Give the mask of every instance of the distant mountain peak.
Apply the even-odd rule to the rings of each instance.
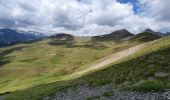
[[[122,30],[118,30],[113,32],[109,34],[102,35],[91,37],[95,40],[103,41],[114,40],[118,40],[128,37],[132,36],[134,35],[125,29],[120,29]]]
[[[128,32],[128,30],[124,29],[119,29],[121,30],[117,30],[118,33],[118,31],[121,32],[126,32],[124,31]]]
[[[151,33],[156,33],[151,29],[148,28],[144,30],[144,32]]]
[[[140,33],[136,35],[132,38],[132,41],[135,40],[142,42],[146,42],[155,40],[161,38],[158,34],[158,32],[154,32],[154,31],[148,28],[147,29]]]
[[[21,31],[15,29],[5,28],[4,29],[0,29],[0,46],[3,46],[15,43],[26,42],[26,41],[37,40],[42,38],[46,36],[40,33],[34,32],[35,33],[26,31],[19,30]]]
[[[133,34],[129,32],[129,31],[125,29],[120,29],[122,30],[118,30],[111,33],[112,34],[113,34],[119,38],[119,37],[122,38],[123,36],[123,38],[127,36],[133,36]]]

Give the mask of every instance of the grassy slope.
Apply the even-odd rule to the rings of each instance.
[[[117,86],[123,87],[130,86],[142,81],[144,82],[151,81],[149,78],[153,78],[152,82],[154,83],[163,84],[165,87],[170,88],[169,80],[170,76],[169,67],[170,63],[170,38],[166,38],[151,44],[149,44],[143,49],[138,52],[132,56],[128,57],[130,58],[125,58],[120,61],[120,63],[118,63],[106,68],[103,70],[93,73],[82,78],[78,81],[87,81],[92,85],[96,85],[112,83],[117,87],[120,88]],[[156,72],[161,72],[159,71],[164,72],[169,74],[167,77],[162,78],[158,78],[154,76],[155,71]]]
[[[152,41],[153,40],[161,38],[160,37],[154,34],[145,32],[143,33],[138,34],[131,39],[132,42],[138,40],[136,41],[145,42]]]
[[[57,81],[59,81],[65,77],[65,75],[69,75],[76,71],[80,70],[84,70],[85,66],[86,66],[94,61],[104,57],[108,55],[133,46],[138,44],[140,44],[135,42],[131,43],[127,43],[127,40],[121,40],[123,41],[119,43],[111,42],[113,41],[99,42],[94,42],[96,43],[91,42],[89,38],[87,36],[86,38],[82,37],[76,37],[76,46],[74,47],[67,47],[64,45],[57,46],[51,45],[48,43],[52,40],[48,39],[47,39],[33,43],[24,43],[4,48],[0,48],[0,93],[14,91],[31,87],[38,85],[45,84]]]
[[[166,88],[170,88],[170,84],[167,82],[170,80],[168,80],[170,76],[163,78],[158,78],[154,77],[154,73],[158,71],[166,72],[166,73],[170,74],[169,72],[169,68],[170,50],[170,37],[168,37],[158,41],[147,44],[147,46],[133,55],[118,62],[117,63],[102,70],[97,71],[79,78],[66,81],[61,81],[52,83],[45,85],[38,86],[20,91],[17,91],[10,94],[6,96],[8,100],[9,99],[19,99],[17,98],[24,99],[39,99],[43,96],[48,95],[53,95],[51,94],[58,92],[56,91],[62,90],[68,87],[69,86],[75,86],[81,84],[88,84],[91,86],[101,85],[111,83],[119,89],[130,89],[151,90],[161,90]],[[154,79],[152,80],[148,80],[149,77]],[[141,79],[144,82],[140,83]],[[137,82],[138,84],[134,86]],[[149,86],[150,88],[147,87]]]

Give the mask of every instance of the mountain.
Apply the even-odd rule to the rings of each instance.
[[[152,41],[160,38],[162,37],[160,36],[155,32],[150,29],[146,29],[146,30],[136,35],[132,38],[131,37],[131,41],[135,41],[144,42]]]
[[[170,36],[170,32],[163,33],[159,32],[157,34],[162,37]]]
[[[120,30],[113,32],[109,34],[97,36],[92,37],[93,40],[102,41],[114,40],[112,41],[116,40],[114,41],[119,40],[120,40],[124,38],[133,36],[133,34],[124,29],[123,29],[121,30]]]
[[[144,32],[148,33],[151,33],[160,37],[165,37],[170,35],[170,32],[163,33],[161,32],[155,32],[152,30],[148,28],[144,31],[143,30],[143,34]]]
[[[170,48],[170,37],[158,37],[148,32],[143,32],[136,35],[130,36],[131,38],[124,39],[121,35],[118,40],[122,42],[114,41],[112,36],[111,40],[106,41],[92,41],[93,37],[78,37],[67,34],[60,33],[47,38],[29,43],[18,44],[3,48],[4,47],[0,48],[0,99],[9,100],[63,100],[72,98],[72,100],[89,100],[106,96],[107,98],[114,96],[116,91],[120,93],[125,90],[131,91],[127,93],[132,93],[131,90],[139,92],[141,91],[145,91],[150,93],[150,91],[163,91],[170,88],[169,80],[170,74],[169,70]],[[66,46],[73,40],[74,46]],[[125,96],[123,92],[120,97]],[[132,39],[137,39],[133,42]],[[144,39],[144,41],[140,40]]]
[[[20,42],[24,42],[33,40],[37,40],[42,38],[46,36],[41,33],[30,31],[27,32],[27,31],[16,30],[7,28],[5,29],[0,29],[0,46],[8,45],[11,44]]]
[[[166,32],[164,36],[170,36],[170,32]]]
[[[148,28],[146,29],[141,33],[150,33],[154,34],[158,32],[155,32],[152,30]]]

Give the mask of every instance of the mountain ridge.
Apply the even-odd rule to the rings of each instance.
[[[151,29],[148,28],[143,31],[144,32],[151,33],[158,36],[163,37],[169,36],[170,34],[170,32],[163,32],[165,33],[161,32],[156,32]]]
[[[4,29],[0,29],[0,46],[10,45],[13,44],[17,43],[30,41],[34,40],[38,40],[44,37],[46,36],[41,33],[30,31],[32,32],[27,31],[29,32],[25,31],[18,30],[6,28]]]
[[[169,56],[168,52],[170,45],[170,37],[165,38],[160,38],[160,39],[144,43],[141,43],[134,45],[133,42],[131,47],[136,49],[130,50],[132,49],[124,48],[125,45],[130,45],[125,42],[123,44],[117,43],[119,44],[114,46],[111,44],[114,47],[112,48],[105,50],[92,49],[87,47],[67,47],[58,45],[52,46],[48,44],[49,40],[43,40],[32,44],[20,45],[14,46],[14,51],[17,46],[17,51],[10,52],[12,51],[9,47],[6,51],[10,57],[12,55],[21,54],[10,60],[12,64],[7,64],[2,66],[3,70],[1,68],[0,70],[3,75],[4,71],[9,71],[9,69],[17,67],[15,70],[23,68],[23,64],[25,65],[24,68],[31,68],[26,70],[27,73],[25,73],[21,76],[17,76],[16,81],[14,75],[12,81],[8,82],[6,78],[2,79],[0,86],[1,91],[8,91],[12,92],[6,95],[9,100],[12,98],[17,100],[19,98],[27,98],[35,100],[44,98],[49,96],[50,98],[52,94],[62,93],[62,90],[69,90],[69,88],[85,84],[89,87],[86,88],[97,87],[101,87],[106,85],[113,84],[111,86],[117,89],[125,88],[145,90],[163,90],[168,88],[167,80],[169,76],[167,76],[169,72],[167,71],[168,67],[168,60]],[[123,50],[119,49],[118,52],[114,52],[108,53],[108,50],[112,51],[117,48],[123,48]],[[160,77],[156,73],[161,73],[166,74],[166,76]],[[74,64],[78,64],[82,67],[78,67],[78,71]],[[104,56],[97,56],[95,55],[106,53]],[[98,58],[98,60],[90,59],[91,57]],[[93,63],[87,64],[86,60],[88,60]],[[144,85],[149,83],[150,88]],[[117,59],[119,59],[117,62],[111,62]],[[32,55],[28,56],[29,51]],[[2,58],[0,59],[4,60],[7,58]],[[103,43],[105,44],[109,42],[108,41]],[[141,46],[143,48],[137,48]],[[82,92],[86,92],[83,89]],[[156,63],[154,62],[156,58]],[[85,65],[82,63],[85,62]],[[142,80],[142,83],[139,81]],[[21,46],[21,50],[19,47]],[[120,56],[116,54],[122,55]],[[125,55],[128,54],[129,56]],[[39,57],[40,58],[34,58]],[[76,95],[79,96],[79,94]]]
[[[16,29],[4,28],[5,29],[0,29],[0,35],[1,41],[0,39],[0,44],[10,44],[14,43],[27,41],[40,39],[44,37],[53,37],[57,35],[58,34],[66,34],[68,33],[59,33],[47,36],[43,33],[32,31],[24,31]],[[142,33],[152,33],[154,35],[158,35],[156,36],[162,37],[169,36],[170,34],[170,32],[163,33],[159,32],[155,32],[151,29],[148,28],[143,31],[135,35],[131,33],[127,30],[125,29],[117,30],[108,34],[92,36],[91,35],[92,39],[92,40],[105,41],[111,40],[116,41],[124,38],[131,37],[135,36]],[[72,36],[72,37],[75,35],[68,34],[68,35]],[[8,36],[5,36],[6,35]]]
[[[3,48],[0,48],[0,93],[11,92],[9,98],[25,98],[29,97],[36,100],[36,98],[41,98],[44,96],[50,94],[47,92],[54,93],[59,89],[64,88],[68,84],[60,84],[60,80],[64,83],[68,81],[69,86],[75,82],[77,84],[80,82],[95,85],[102,85],[109,84],[109,81],[113,83],[115,87],[120,88],[119,85],[128,84],[123,80],[128,80],[133,85],[137,84],[140,78],[145,79],[150,78],[150,76],[155,77],[154,75],[156,72],[156,78],[161,73],[166,75],[163,81],[167,82],[167,66],[166,62],[168,61],[168,50],[163,51],[157,56],[161,55],[161,57],[154,56],[153,59],[154,51],[158,51],[158,52],[166,47],[169,47],[169,37],[162,38],[162,37],[156,38],[154,34],[148,32],[144,32],[137,35],[130,36],[130,38],[118,35],[120,42],[114,41],[113,37],[107,40],[103,41],[93,41],[91,37],[78,37],[71,35],[62,33],[54,35],[50,37],[45,38],[39,41],[28,43],[19,43],[15,45]],[[155,59],[160,64],[156,64],[153,71],[151,68],[153,65]],[[149,56],[144,55],[150,53],[153,55],[146,59],[142,59]],[[74,38],[73,44],[70,44],[71,38]],[[80,76],[89,75],[85,79]],[[23,90],[24,91],[30,91],[28,92],[18,92]],[[138,57],[142,56],[141,58],[137,59],[134,57]],[[130,62],[128,61],[131,59],[135,59]],[[124,33],[125,30],[119,31]],[[167,85],[163,85],[161,89]],[[73,81],[74,78],[78,81]],[[142,48],[137,48],[141,46],[142,44]],[[150,66],[148,68],[143,66]],[[160,68],[161,72],[158,72]],[[135,77],[131,76],[135,74]],[[158,79],[156,82],[160,82]],[[135,39],[131,41],[134,37]],[[149,61],[147,64],[147,59]],[[166,67],[161,67],[163,65]],[[137,71],[132,71],[134,69]],[[139,74],[135,72],[140,72]],[[145,44],[143,48],[143,44]],[[139,68],[139,64],[141,64]],[[105,74],[106,68],[107,70]],[[95,78],[92,76],[96,76]],[[142,75],[142,77],[139,76]]]
[[[120,40],[124,38],[133,36],[134,35],[125,29],[120,29],[122,30],[118,30],[113,32],[109,34],[102,35],[94,36],[91,38],[94,40],[102,41],[115,40]]]

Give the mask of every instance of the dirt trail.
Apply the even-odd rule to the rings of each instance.
[[[143,45],[145,44],[140,44],[142,45],[138,45],[134,47],[124,50],[114,54],[108,56],[104,58],[102,58],[104,59],[99,62],[95,64],[92,64],[91,67],[96,68],[100,67],[105,66],[119,60],[132,54],[135,53],[135,52],[145,46]]]
[[[78,76],[79,75],[90,71],[96,69],[101,68],[117,61],[123,58],[133,54],[134,53],[142,48],[147,44],[144,43],[139,45],[138,45],[134,47],[121,51],[115,54],[110,55],[99,60],[90,65],[87,69],[73,74],[72,75]]]
[[[145,43],[143,43],[133,47],[127,49],[114,54],[112,54],[103,58],[98,60],[92,64],[90,65],[89,66],[87,69],[76,73],[74,74],[82,74],[95,69],[101,68],[117,61],[125,57],[129,57],[128,56],[133,54],[137,51],[143,48],[147,45],[150,45],[157,42],[161,40],[163,38],[153,41]]]

